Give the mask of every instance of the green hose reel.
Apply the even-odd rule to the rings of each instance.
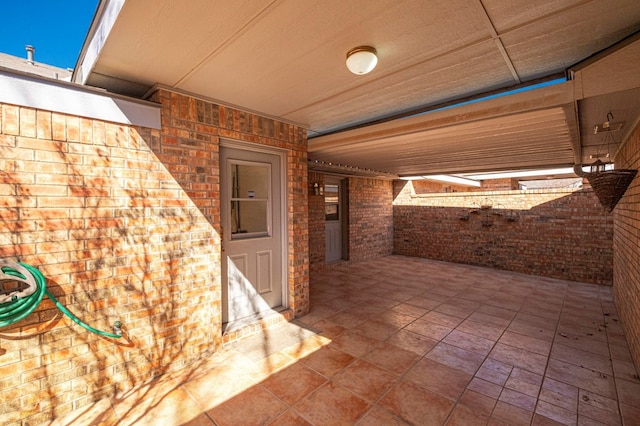
[[[113,333],[98,330],[81,321],[57,300],[46,288],[46,280],[37,268],[23,263],[16,263],[0,259],[0,328],[14,324],[25,318],[35,310],[45,295],[70,319],[91,332],[105,337],[116,338],[122,338],[122,325],[120,321],[116,321],[113,326]]]

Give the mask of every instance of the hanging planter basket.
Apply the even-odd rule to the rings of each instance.
[[[602,206],[606,208],[610,213],[613,210],[637,174],[637,170],[629,169],[619,169],[605,170],[604,163],[596,164],[592,165],[591,172],[585,174],[585,176],[592,187]]]

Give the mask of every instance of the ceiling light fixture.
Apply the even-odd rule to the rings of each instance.
[[[376,67],[378,59],[376,55],[377,53],[375,48],[367,46],[360,46],[350,50],[347,54],[346,61],[346,66],[353,74],[362,75],[369,73]]]

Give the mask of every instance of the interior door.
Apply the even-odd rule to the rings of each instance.
[[[281,159],[279,155],[246,150],[234,147],[222,146],[220,152],[221,182],[222,260],[222,311],[223,323],[231,323],[252,317],[283,305],[283,242],[281,178]]]

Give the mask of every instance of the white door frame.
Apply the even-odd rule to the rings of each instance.
[[[253,143],[221,138],[219,144],[219,148],[230,148],[273,155],[278,156],[280,160],[280,186],[282,194],[280,198],[281,252],[281,276],[283,277],[281,286],[282,296],[282,308],[285,309],[289,307],[289,299],[288,284],[289,280],[288,267],[288,222],[287,159],[288,150]],[[221,263],[221,271],[226,265],[225,253],[222,250],[223,241],[221,236],[220,241]],[[230,228],[229,224],[222,223],[222,209],[227,208],[220,203],[221,215],[221,221],[220,225],[225,228],[225,233],[230,232]],[[226,183],[226,178],[219,172],[220,184],[220,194],[222,194],[222,185]],[[221,278],[221,286],[227,285]],[[219,162],[219,170],[222,170],[222,166]]]

